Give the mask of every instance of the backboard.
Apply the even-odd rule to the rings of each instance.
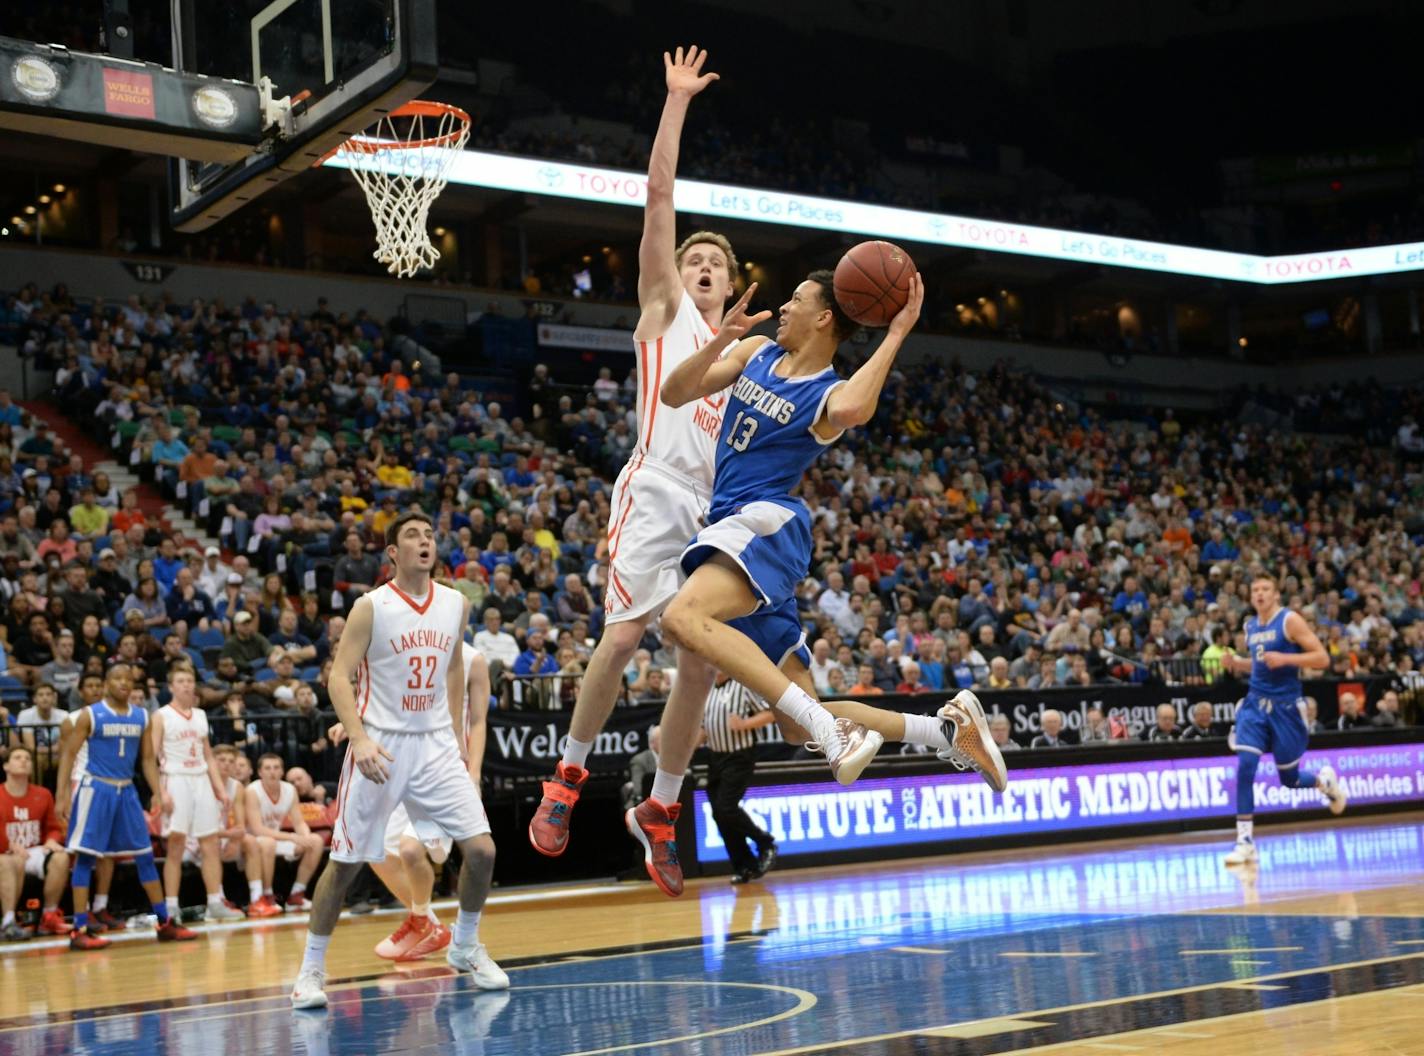
[[[170,192],[173,226],[182,232],[198,232],[240,208],[277,183],[307,170],[332,150],[429,86],[438,74],[435,0],[173,0],[174,69],[258,84],[266,77],[274,84],[274,96],[290,96],[295,104],[288,129],[274,129],[258,151],[234,164],[176,160],[171,164]]]

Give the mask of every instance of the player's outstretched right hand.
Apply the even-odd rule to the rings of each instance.
[[[369,737],[363,737],[360,741],[353,740],[350,750],[353,755],[356,767],[367,779],[377,784],[384,784],[390,774],[388,768],[382,760],[393,761],[394,757],[390,752]]]
[[[759,284],[752,282],[739,300],[725,313],[718,335],[727,335],[731,341],[736,341],[757,325],[771,318],[772,312],[765,309],[751,316],[745,315],[748,305]]]
[[[667,88],[670,94],[684,94],[691,96],[698,94],[710,83],[720,78],[717,74],[710,71],[704,75],[701,71],[707,57],[707,51],[699,49],[695,44],[685,49],[679,46],[673,55],[664,52],[665,71]]]

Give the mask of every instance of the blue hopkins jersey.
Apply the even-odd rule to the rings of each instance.
[[[1286,637],[1285,623],[1290,610],[1282,607],[1263,625],[1256,616],[1248,617],[1245,624],[1246,640],[1252,663],[1248,685],[1252,693],[1273,700],[1295,701],[1303,696],[1299,667],[1285,666],[1272,670],[1261,659],[1263,653],[1272,651],[1276,652],[1298,654],[1305,650]]]
[[[832,388],[844,383],[831,367],[813,375],[791,378],[778,377],[772,370],[787,352],[781,346],[770,342],[753,355],[730,390],[716,453],[714,485],[709,518],[713,523],[753,501],[786,499],[830,441],[821,440],[811,431]]]
[[[89,752],[86,768],[89,774],[113,780],[132,780],[136,764],[140,757],[141,741],[147,725],[147,712],[131,706],[127,715],[117,715],[105,699],[89,707],[94,730],[87,741]]]

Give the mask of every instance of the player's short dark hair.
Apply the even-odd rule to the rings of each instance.
[[[385,533],[385,546],[395,546],[401,530],[408,523],[416,522],[428,524],[433,530],[434,522],[431,517],[422,510],[412,509],[401,514],[387,526]]]
[[[30,748],[22,744],[16,744],[8,748],[0,759],[0,764],[6,763],[15,752],[24,752],[29,756],[33,765],[35,758],[35,754]]]
[[[808,275],[806,280],[818,285],[822,303],[832,311],[833,315],[832,333],[837,343],[845,342],[860,330],[860,325],[854,322],[844,311],[839,304],[834,294],[834,272],[828,269],[817,269]]]
[[[268,752],[258,756],[257,765],[259,768],[267,759],[274,759],[285,769],[285,764],[283,759],[279,754]]]

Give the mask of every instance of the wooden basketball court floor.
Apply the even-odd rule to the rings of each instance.
[[[343,919],[330,952],[329,1011],[291,1012],[285,995],[301,956],[304,918],[204,927],[197,943],[159,946],[149,934],[128,933],[106,952],[70,953],[60,939],[0,948],[0,1054],[306,1053],[312,1056],[436,1052],[473,1056],[799,1054],[1145,1053],[1302,1056],[1424,1053],[1424,813],[1264,829],[1258,870],[1228,870],[1220,864],[1231,838],[1223,833],[774,873],[763,883],[735,889],[722,878],[691,883],[681,900],[667,900],[646,884],[522,889],[497,893],[486,913],[481,936],[514,979],[506,993],[481,993],[438,961],[393,970],[370,950],[400,919],[391,913]]]

